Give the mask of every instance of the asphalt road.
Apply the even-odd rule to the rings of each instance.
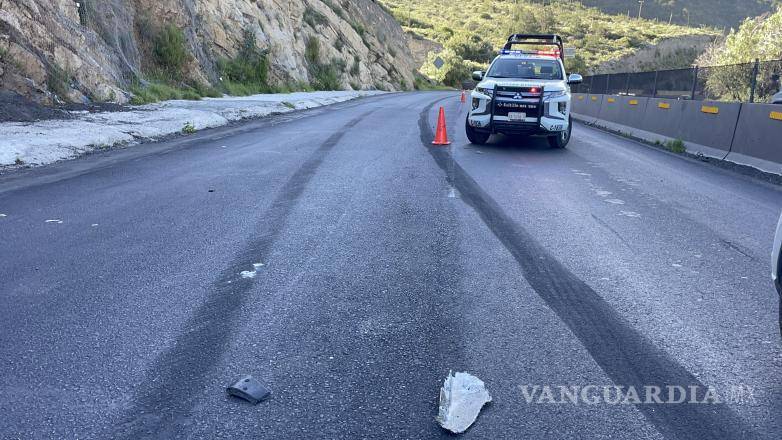
[[[470,145],[462,132],[466,108],[451,91],[386,95],[203,132],[192,136],[100,154],[0,178],[0,352],[0,438],[252,438],[449,438],[435,423],[439,387],[449,370],[471,372],[485,382],[493,398],[464,438],[775,439],[782,437],[782,351],[777,323],[778,298],[769,279],[769,250],[782,202],[779,188],[577,124],[568,150],[551,150],[543,140],[496,139],[482,148]],[[552,403],[525,399],[523,387],[642,387],[668,385],[718,392],[718,399],[705,403]],[[224,386],[248,372],[272,388],[272,398],[255,406],[225,396]],[[452,146],[430,147],[437,106],[445,106]]]

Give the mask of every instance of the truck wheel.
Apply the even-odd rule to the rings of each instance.
[[[549,143],[552,148],[557,148],[562,149],[566,147],[570,140],[572,132],[572,117],[569,121],[568,129],[559,133],[558,135],[549,137],[548,139]]]
[[[480,132],[471,127],[468,120],[466,120],[465,125],[466,134],[469,141],[473,144],[481,145],[485,144],[490,136],[490,133]]]

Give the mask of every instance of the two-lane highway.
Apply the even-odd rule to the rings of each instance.
[[[551,150],[543,139],[521,142],[498,138],[485,147],[469,145],[462,130],[467,109],[454,92],[391,94],[202,132],[193,136],[96,155],[0,178],[0,341],[0,438],[449,438],[434,421],[440,384],[449,371],[467,371],[484,380],[493,398],[464,438],[639,438],[660,439],[779,438],[782,428],[782,353],[777,326],[777,297],[769,278],[769,249],[782,201],[780,189],[579,125],[567,150]],[[585,388],[671,386],[719,391],[720,402],[613,404],[610,399],[557,403],[526,399],[524,389],[561,386]],[[225,396],[225,385],[249,372],[272,388],[272,398],[255,406]],[[430,146],[438,106],[445,106],[452,146]]]

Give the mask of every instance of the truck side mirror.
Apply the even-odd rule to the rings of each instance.
[[[577,74],[571,74],[568,79],[568,84],[571,85],[575,85],[580,84],[583,82],[583,78],[581,75]]]
[[[476,81],[480,81],[482,80],[484,76],[484,72],[482,71],[475,71],[473,72],[472,73],[472,79]]]

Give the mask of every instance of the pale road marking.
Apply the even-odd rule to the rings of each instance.
[[[625,203],[623,200],[619,199],[606,199],[605,202],[613,204],[622,205],[626,204]]]
[[[0,218],[3,218],[8,216],[5,214],[0,214]]]
[[[46,220],[45,223],[51,223],[62,224],[63,222],[62,220],[58,219],[48,219],[50,220]]]
[[[633,211],[619,211],[621,212],[616,215],[623,216],[624,216],[632,218],[640,218],[641,216],[641,214]]]

